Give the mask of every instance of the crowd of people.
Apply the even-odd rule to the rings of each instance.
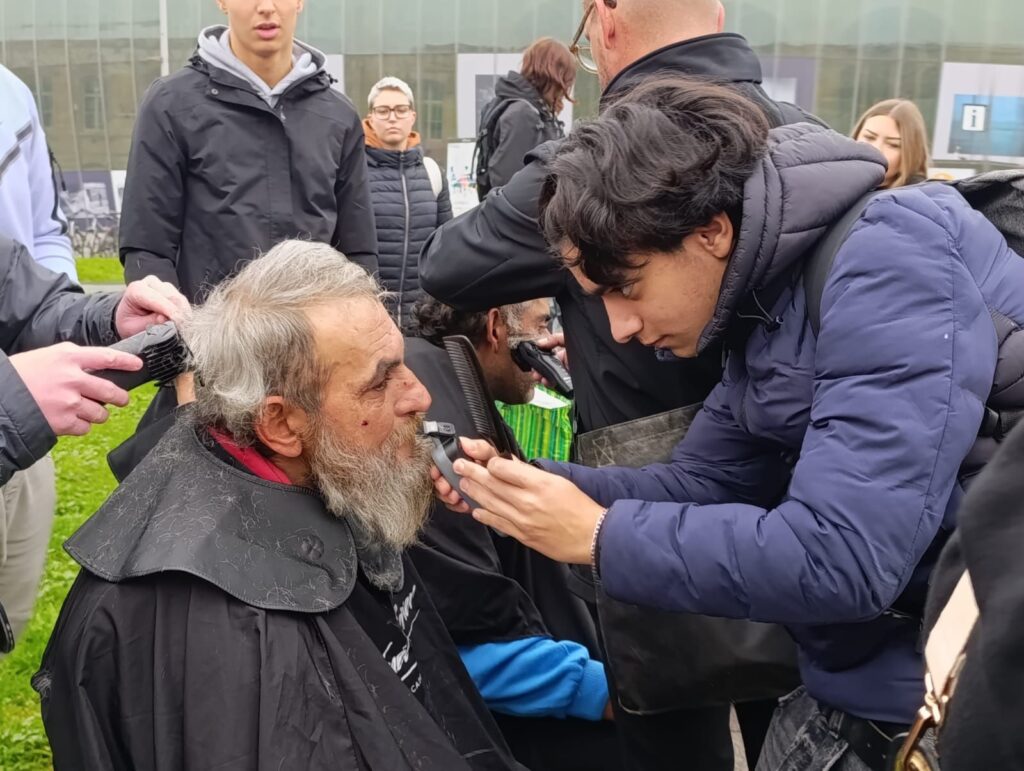
[[[56,769],[341,769],[734,770],[733,715],[748,767],[760,771],[1022,768],[1017,618],[1024,594],[1016,557],[1024,403],[1024,172],[1007,170],[953,185],[929,181],[925,121],[914,103],[893,98],[868,109],[848,136],[764,91],[759,60],[743,37],[729,33],[719,0],[588,0],[571,44],[538,39],[482,112],[477,149],[481,205],[453,220],[445,174],[421,146],[413,88],[385,76],[367,94],[365,116],[333,86],[322,53],[294,38],[303,0],[217,0],[227,23],[202,30],[189,63],[151,85],[139,109],[128,164],[120,239],[124,292],[82,294],[46,144],[30,91],[0,66],[0,110],[18,130],[0,168],[0,484],[1,643],[8,649],[30,616],[56,503],[51,449],[59,435],[82,435],[130,397],[104,373],[144,366],[111,343],[173,320],[188,351],[188,372],[162,383],[134,435],[109,455],[120,486],[64,546],[80,568],[34,678]],[[507,405],[529,405],[545,379],[512,353],[531,341],[570,368],[573,384],[573,462],[529,457],[511,426],[471,395],[445,344],[456,335],[472,348],[484,394]],[[603,91],[599,114],[566,132],[559,119],[580,67],[596,73]],[[429,426],[448,426],[460,439],[454,479],[441,473]],[[481,433],[479,412],[495,423],[491,440]]]

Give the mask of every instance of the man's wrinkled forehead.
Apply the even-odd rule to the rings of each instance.
[[[404,341],[399,331],[382,304],[377,300],[365,298],[312,309],[309,314],[316,331],[317,346],[321,359],[332,371],[332,379],[339,379],[356,395],[374,387],[384,380],[390,372],[401,365],[404,352]]]

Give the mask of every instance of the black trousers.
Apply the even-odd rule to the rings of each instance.
[[[576,719],[536,718],[515,717],[494,713],[495,718],[516,759],[531,771],[630,771],[631,767],[620,762],[615,724],[608,721],[593,722]]]

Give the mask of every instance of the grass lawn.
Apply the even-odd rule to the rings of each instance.
[[[146,386],[135,391],[130,405],[122,410],[113,410],[109,423],[94,428],[88,437],[62,437],[54,451],[57,473],[58,504],[47,564],[33,618],[10,656],[0,662],[0,769],[7,771],[38,771],[51,768],[49,748],[41,722],[38,695],[32,690],[29,680],[36,670],[66,594],[79,569],[60,546],[99,506],[116,485],[106,463],[106,453],[130,435],[153,395],[155,386]],[[83,260],[79,260],[80,272]]]
[[[105,284],[124,284],[123,269],[118,258],[114,255],[97,257],[76,258],[76,265],[79,279],[82,283]]]

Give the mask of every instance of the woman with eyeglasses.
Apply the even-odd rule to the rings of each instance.
[[[487,154],[486,173],[477,175],[477,192],[482,200],[491,189],[502,186],[518,171],[523,168],[526,154],[544,142],[564,137],[564,127],[558,117],[567,101],[572,101],[571,93],[576,79],[576,61],[566,46],[551,38],[540,38],[524,52],[520,73],[512,71],[497,80],[494,98],[482,110],[479,128],[480,134],[478,150]]]
[[[385,289],[394,296],[388,302],[389,309],[400,328],[412,320],[412,307],[423,295],[419,279],[419,253],[426,239],[436,228],[451,219],[452,213],[448,188],[438,163],[426,156],[420,146],[420,135],[414,129],[416,115],[413,92],[408,84],[396,77],[386,77],[373,86],[368,97],[369,114],[364,121],[369,184],[378,238],[379,277]]]

